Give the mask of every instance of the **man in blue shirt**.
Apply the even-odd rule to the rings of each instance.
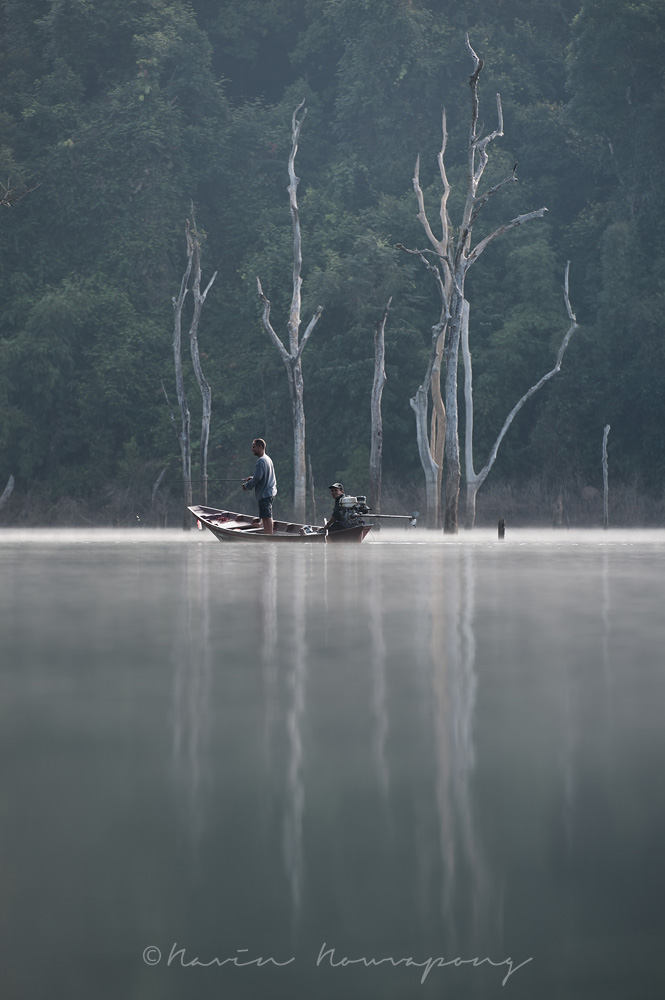
[[[277,492],[276,478],[272,461],[266,453],[266,442],[261,438],[256,438],[252,444],[252,452],[257,458],[255,469],[252,477],[246,477],[243,481],[243,490],[247,491],[253,489],[258,500],[259,516],[262,520],[265,534],[270,535],[274,533],[273,528],[272,505],[273,499]]]

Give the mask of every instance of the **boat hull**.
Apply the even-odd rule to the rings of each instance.
[[[197,505],[187,507],[200,525],[207,528],[218,540],[226,542],[270,543],[291,542],[311,544],[319,544],[345,542],[361,542],[371,530],[372,524],[359,525],[333,532],[319,532],[315,525],[314,530],[304,533],[305,525],[293,522],[274,520],[274,532],[271,536],[264,534],[261,520],[250,515]]]

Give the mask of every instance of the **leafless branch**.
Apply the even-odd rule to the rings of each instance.
[[[262,320],[265,329],[273,343],[278,350],[284,362],[289,363],[291,356],[284,346],[281,340],[275,331],[270,321],[270,313],[271,305],[270,301],[265,295],[262,288],[260,280],[257,275],[257,284],[258,294],[263,306]]]
[[[441,200],[440,207],[440,216],[442,228],[442,245],[446,248],[450,237],[450,222],[447,208],[447,204],[451,189],[447,176],[444,159],[445,152],[447,144],[447,120],[445,106],[442,113],[442,145],[437,157],[442,184],[444,189]]]
[[[517,163],[515,163],[512,172],[501,181],[488,190],[481,196],[475,199],[474,206],[471,217],[471,226],[474,223],[479,213],[483,207],[489,200],[492,196],[506,185],[513,182],[517,182],[516,170],[517,168]]]
[[[570,261],[567,261],[564,277],[564,299],[568,315],[571,322],[576,324],[576,317],[571,308],[569,296],[569,277]]]
[[[14,190],[10,186],[11,179],[9,177],[6,185],[0,183],[0,207],[12,207],[10,206],[41,186],[41,182],[19,191]]]
[[[188,253],[192,254],[194,275],[192,290],[194,305],[189,333],[192,363],[202,399],[202,413],[200,451],[200,471],[204,504],[207,504],[207,484],[208,480],[207,463],[212,404],[212,391],[204,375],[201,364],[198,340],[198,329],[205,299],[217,276],[215,271],[202,294],[201,289],[202,270],[201,265],[202,243],[204,237],[197,230],[193,202],[191,208],[192,221],[191,226],[187,231],[188,243]]]
[[[417,217],[424,229],[428,239],[437,252],[440,257],[445,253],[445,247],[442,241],[436,238],[431,228],[424,206],[424,196],[419,181],[420,155],[418,155],[414,169],[413,184],[414,191],[416,195],[418,206],[418,210]]]
[[[13,491],[15,482],[14,476],[10,474],[7,484],[1,496],[0,494],[0,508],[2,508],[8,501]]]
[[[563,339],[559,349],[554,367],[548,372],[522,396],[509,413],[490,453],[487,463],[476,478],[482,483],[491,469],[497,456],[499,448],[508,430],[517,414],[528,400],[549,380],[559,373],[565,352],[574,333],[578,326],[575,316],[570,305],[568,285],[570,262],[567,262],[565,271],[564,284],[564,297],[566,308],[570,321],[570,325]]]
[[[167,471],[168,466],[165,466],[157,478],[153,486],[151,497],[151,503],[154,504],[156,495],[163,479]]]
[[[293,261],[293,286],[292,301],[288,326],[289,334],[289,348],[291,356],[296,356],[298,352],[298,340],[301,304],[302,266],[302,246],[298,204],[297,199],[297,189],[300,181],[295,172],[295,161],[301,129],[307,112],[304,98],[292,114],[292,147],[288,162],[290,212],[292,217],[294,250]],[[298,120],[298,113],[304,108],[302,118]]]
[[[305,346],[313,330],[321,315],[323,310],[323,306],[318,306],[316,311],[312,317],[305,331],[298,347],[297,358],[301,357]]]
[[[180,441],[180,437],[176,422],[175,416],[166,388],[162,379],[160,383],[169,409],[171,420],[176,436]]]
[[[517,217],[508,223],[500,227],[478,243],[468,256],[467,260],[469,265],[475,262],[485,249],[497,238],[513,228],[520,226],[534,219],[543,218],[548,209],[544,207],[540,209]]]
[[[408,254],[419,256],[427,266],[429,262],[426,260],[424,255],[429,255],[434,256],[446,262],[450,267],[450,257],[446,254],[440,254],[428,248],[418,249],[410,249],[399,243],[394,244],[396,249],[399,249]]]

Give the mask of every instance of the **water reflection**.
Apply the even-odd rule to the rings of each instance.
[[[661,846],[665,817],[660,788],[663,755],[662,574],[665,540],[633,547],[622,541],[497,543],[481,536],[444,544],[383,542],[340,550],[225,547],[212,540],[79,543],[4,545],[0,611],[4,639],[0,712],[1,921],[4,947],[3,995],[48,996],[54,968],[72,1000],[159,997],[163,1000],[310,996],[325,1000],[451,995],[457,1000],[503,996],[501,969],[435,969],[421,987],[418,971],[403,965],[318,967],[315,960],[324,942],[340,956],[535,958],[508,983],[513,1000],[543,995],[602,1000],[661,995]],[[297,961],[282,970],[149,968],[140,956],[149,943],[168,953],[174,941],[202,959],[248,951]]]
[[[306,613],[305,598],[305,573],[295,573],[293,594],[293,624],[290,633],[289,666],[286,679],[287,705],[285,724],[288,737],[286,794],[283,834],[284,856],[290,884],[293,913],[293,927],[297,926],[300,910],[303,875],[303,848],[302,827],[305,802],[305,791],[303,775],[303,741],[302,730],[305,715],[307,668],[307,652],[305,630]]]
[[[591,742],[607,769],[611,765],[613,690],[611,667],[611,637],[613,613],[611,595],[611,564],[613,556],[609,546],[598,553],[597,568],[593,567],[587,597],[583,612],[589,624],[596,626],[577,651],[573,646],[566,649],[558,673],[561,688],[560,697],[561,736],[559,749],[562,789],[561,819],[568,853],[574,850],[575,824],[579,811],[578,799],[581,793],[579,772]],[[585,722],[590,717],[594,719],[592,730],[585,726]]]
[[[477,681],[475,668],[476,644],[474,629],[475,603],[475,552],[470,547],[455,553],[454,568],[444,581],[442,568],[437,571],[438,587],[432,589],[439,615],[434,614],[430,640],[434,712],[434,732],[437,765],[436,798],[439,819],[442,868],[441,906],[447,944],[458,951],[464,947],[477,949],[486,938],[486,923],[490,909],[487,894],[487,867],[477,830],[470,787],[475,761],[473,734]]]
[[[487,865],[474,811],[472,789],[475,755],[473,735],[477,684],[475,622],[475,552],[468,548],[442,559],[439,552],[427,553],[415,570],[407,566],[408,579],[393,585],[391,558],[379,551],[324,555],[306,550],[285,554],[272,549],[256,557],[256,639],[263,677],[262,788],[260,811],[264,840],[279,839],[289,896],[289,922],[296,942],[303,940],[301,931],[331,891],[335,875],[317,870],[307,887],[308,855],[337,857],[338,872],[351,904],[358,906],[358,856],[362,843],[374,843],[376,856],[369,869],[378,879],[382,865],[401,873],[397,885],[384,885],[378,894],[387,902],[402,895],[412,873],[422,932],[433,938],[444,936],[449,947],[475,947],[483,936],[491,911]],[[414,800],[414,824],[411,830],[404,826],[403,804],[412,795],[402,777],[405,762],[421,769]],[[359,785],[364,803],[362,827],[344,803],[344,782],[350,778]],[[344,775],[333,763],[340,755],[347,756],[353,771]],[[390,938],[403,921],[394,910],[388,922]],[[202,627],[198,638],[204,646],[210,630]],[[210,650],[201,650],[204,662],[210,663]],[[405,835],[410,846],[405,857]]]
[[[387,756],[387,747],[389,732],[389,720],[386,675],[386,663],[387,651],[383,621],[384,589],[382,575],[376,572],[371,582],[369,616],[370,638],[371,687],[372,747],[378,783],[382,797],[387,800],[390,794],[390,777]]]
[[[208,563],[203,547],[198,546],[187,551],[187,559],[179,583],[179,599],[177,603],[173,651],[173,752],[176,797],[180,819],[192,848],[196,850],[202,838],[211,785],[211,768],[209,740],[211,723],[210,706],[212,683],[211,615]]]

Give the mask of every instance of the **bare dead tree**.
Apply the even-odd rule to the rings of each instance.
[[[8,178],[6,186],[0,182],[0,207],[5,207],[9,208],[12,204],[21,199],[26,195],[37,188],[39,184],[17,191],[10,187],[10,179]],[[0,496],[0,510],[8,502],[14,490],[15,480],[13,474],[10,474],[4,490]]]
[[[158,510],[156,502],[160,489],[163,480],[169,466],[165,466],[161,471],[153,485],[151,495],[151,508],[153,521],[153,525],[157,527],[158,521]],[[166,505],[164,505],[164,516],[166,516]]]
[[[293,230],[293,288],[290,312],[287,326],[289,342],[288,351],[273,328],[270,318],[271,303],[264,294],[260,280],[257,276],[258,294],[263,306],[262,319],[264,327],[283,360],[286,369],[292,406],[294,449],[294,520],[303,522],[306,517],[306,467],[305,444],[305,418],[303,396],[302,353],[322,312],[323,306],[318,307],[300,340],[302,268],[302,246],[297,194],[299,179],[295,173],[295,161],[301,128],[306,114],[304,99],[292,113],[292,147],[288,163],[289,184],[288,189]],[[298,119],[299,111],[303,111],[302,117]]]
[[[197,228],[192,204],[192,219],[187,221],[185,227],[187,254],[187,265],[181,281],[179,295],[172,299],[174,311],[174,334],[173,343],[176,389],[182,424],[179,431],[163,383],[162,387],[171,411],[171,418],[179,440],[181,453],[183,489],[185,505],[183,528],[188,531],[191,527],[191,519],[186,508],[192,504],[191,452],[191,418],[186,397],[182,361],[182,316],[191,278],[193,273],[192,287],[193,309],[189,331],[190,347],[193,365],[203,402],[200,461],[204,504],[207,503],[207,456],[211,411],[211,390],[203,374],[200,362],[198,343],[198,329],[202,308],[208,293],[217,275],[216,271],[203,292],[201,292],[201,253],[202,237]]]
[[[191,419],[186,397],[181,354],[182,328],[182,311],[188,291],[188,286],[193,264],[193,252],[190,252],[189,241],[189,221],[186,226],[188,237],[188,263],[182,278],[178,296],[172,298],[174,313],[174,329],[173,344],[176,390],[181,419],[180,431],[177,430],[181,453],[184,504],[183,521],[183,530],[189,530],[191,526],[191,516],[186,508],[192,505],[191,454]],[[175,427],[175,418],[172,412],[172,418]]]
[[[40,186],[39,184],[17,191],[10,187],[10,179],[8,178],[6,186],[0,182],[0,207],[5,207],[9,208],[14,203]],[[15,481],[13,474],[10,474],[4,490],[0,496],[0,510],[8,502],[14,489]]]
[[[603,526],[606,531],[609,526],[609,512],[608,489],[608,464],[607,445],[610,428],[609,424],[604,427],[602,450],[603,484],[604,485],[603,494]],[[2,501],[0,497],[0,506]]]
[[[188,258],[192,259],[193,280],[192,285],[193,311],[189,333],[192,362],[202,399],[202,416],[200,450],[200,474],[203,504],[208,505],[208,475],[207,464],[212,402],[212,395],[210,387],[202,372],[198,342],[198,329],[203,305],[217,275],[216,270],[202,293],[201,282],[202,275],[201,264],[202,236],[197,229],[193,203],[191,209],[192,216],[191,225],[186,228]]]
[[[429,261],[423,251],[412,251],[397,243],[398,248],[418,256],[435,279],[442,303],[439,321],[432,326],[430,353],[424,379],[410,402],[416,417],[416,432],[419,455],[425,476],[427,515],[427,523],[430,528],[440,527],[440,505],[444,450],[447,418],[440,387],[441,357],[445,334],[449,318],[448,297],[441,271]],[[430,390],[433,404],[428,437],[428,411]]]
[[[473,449],[473,406],[472,365],[469,347],[469,302],[464,302],[461,334],[465,381],[465,469],[466,491],[466,511],[465,528],[470,529],[474,527],[476,511],[476,498],[478,491],[486,479],[494,464],[501,444],[515,417],[529,399],[544,385],[560,371],[564,355],[571,338],[578,326],[575,315],[572,310],[569,297],[569,274],[570,262],[566,263],[564,279],[564,299],[570,324],[560,346],[554,367],[539,379],[518,401],[508,415],[491,450],[487,462],[477,475],[474,470]]]
[[[392,300],[390,296],[383,313],[382,319],[375,324],[374,341],[375,354],[374,373],[371,400],[371,441],[369,474],[370,482],[370,505],[375,512],[379,513],[381,508],[382,464],[383,430],[382,423],[382,411],[381,406],[383,389],[387,380],[385,369],[385,327]]]
[[[445,448],[446,468],[443,527],[446,533],[457,533],[461,477],[457,373],[465,298],[465,280],[469,269],[493,241],[510,230],[546,214],[545,208],[521,215],[501,226],[473,246],[473,229],[479,213],[492,196],[506,185],[517,180],[515,168],[501,181],[479,195],[478,189],[489,158],[488,145],[503,134],[503,116],[500,94],[497,98],[497,128],[483,137],[478,135],[478,116],[479,112],[478,81],[484,64],[472,48],[467,33],[466,46],[474,62],[474,71],[469,79],[471,94],[471,114],[469,131],[466,198],[459,227],[452,227],[447,205],[451,188],[447,178],[444,160],[447,141],[446,113],[444,108],[442,123],[442,146],[437,158],[443,189],[440,205],[441,238],[436,236],[427,216],[419,177],[420,159],[416,161],[413,184],[418,204],[418,216],[432,249],[416,252],[425,261],[425,253],[433,257],[434,263],[427,262],[428,271],[435,275],[442,301],[441,319],[433,329],[433,343],[426,376],[411,404],[416,414],[419,449],[428,491],[428,511],[434,475],[440,476],[440,465],[435,454],[439,422],[445,429]],[[445,405],[436,399],[436,358],[442,354],[446,364]],[[426,440],[428,392],[431,392],[437,417],[430,429],[430,439]]]
[[[14,476],[10,474],[8,481],[4,490],[0,496],[0,510],[8,501],[12,493],[14,488],[15,482]]]
[[[11,182],[9,178],[6,185],[0,182],[0,207],[9,207],[13,204],[21,199],[25,196],[38,188],[41,184],[36,184],[32,187],[24,188],[20,190],[13,189],[9,186]]]
[[[11,208],[15,201],[18,201],[40,186],[35,183],[34,187],[28,188],[18,191],[10,187],[11,180],[8,178],[6,184],[0,183],[0,208]],[[14,491],[14,476],[10,475],[6,485],[0,496],[0,509],[2,509],[5,505]]]
[[[153,485],[151,496],[151,502],[154,506],[155,501],[159,488],[166,473],[169,466],[165,466],[160,473]]]

